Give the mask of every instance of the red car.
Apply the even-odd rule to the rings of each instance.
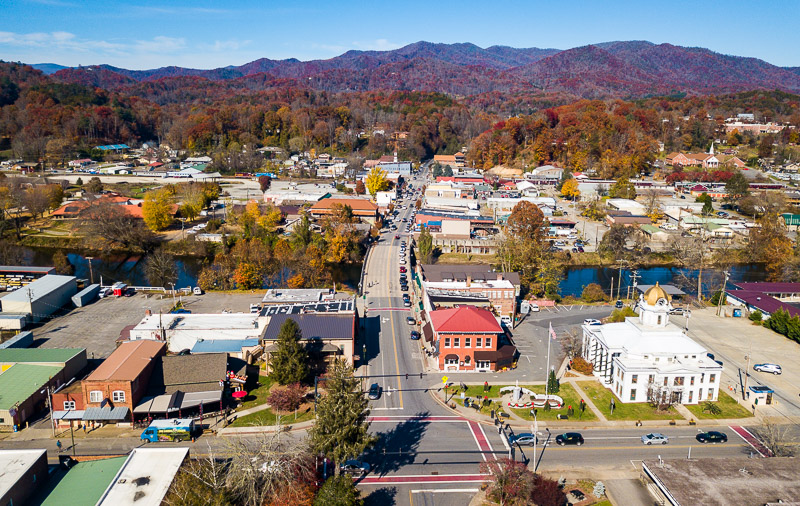
[[[396,234],[395,237],[395,239],[400,239],[400,235],[398,234]]]
[[[406,273],[407,271],[407,270],[405,266],[400,266],[399,271],[401,273]]]

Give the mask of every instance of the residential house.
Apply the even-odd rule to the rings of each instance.
[[[354,363],[355,344],[358,333],[358,319],[355,310],[329,313],[325,312],[310,313],[314,309],[301,309],[304,313],[281,312],[272,315],[263,338],[265,354],[265,359],[268,365],[271,354],[276,348],[276,343],[281,328],[287,319],[293,319],[299,326],[302,336],[301,341],[308,352],[314,363],[310,364],[322,372],[334,359],[345,359],[350,365]],[[316,304],[303,305],[307,308],[315,307]]]
[[[442,371],[475,371],[479,372],[498,371],[511,367],[517,355],[517,349],[506,341],[504,332],[494,315],[488,310],[467,305],[454,308],[435,310],[428,314],[430,320],[434,353],[438,368]]]

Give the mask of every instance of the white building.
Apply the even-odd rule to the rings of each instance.
[[[261,339],[266,328],[269,318],[262,317],[257,314],[240,313],[206,314],[173,313],[169,314],[146,314],[139,324],[129,330],[129,340],[166,340],[170,352],[179,352],[185,349],[192,349],[198,341],[208,339],[219,340],[234,340]]]
[[[722,366],[707,356],[707,350],[687,336],[681,328],[669,321],[669,312],[672,308],[671,297],[657,284],[641,295],[637,306],[639,316],[626,318],[625,322],[583,326],[583,357],[594,365],[593,372],[616,396],[622,403],[646,402],[651,398],[670,398],[673,403],[694,404],[708,400],[717,400],[721,378]]]

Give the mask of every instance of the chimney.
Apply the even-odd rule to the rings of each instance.
[[[397,151],[394,151],[394,154],[393,159],[394,163],[396,163],[398,162],[398,158]]]
[[[149,309],[148,308],[145,312],[145,316],[150,317],[148,316],[152,316],[152,311]]]
[[[471,285],[471,281],[472,281],[471,275],[467,275],[466,280],[466,286],[468,289]]]
[[[497,281],[502,281],[504,279],[503,274],[504,273],[498,272],[496,276]]]

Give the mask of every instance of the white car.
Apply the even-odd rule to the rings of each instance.
[[[596,325],[602,325],[602,323],[600,320],[594,319],[585,319],[584,322],[585,325],[589,325],[593,326]]]
[[[537,305],[539,304],[530,304],[530,311],[533,312],[540,312],[540,307]]]
[[[776,364],[765,363],[763,364],[757,364],[753,366],[753,369],[758,372],[771,373],[775,375],[779,375],[783,373],[782,372],[781,366]]]
[[[659,444],[665,445],[669,443],[669,438],[661,433],[651,433],[642,436],[641,439],[642,443],[646,445]]]

